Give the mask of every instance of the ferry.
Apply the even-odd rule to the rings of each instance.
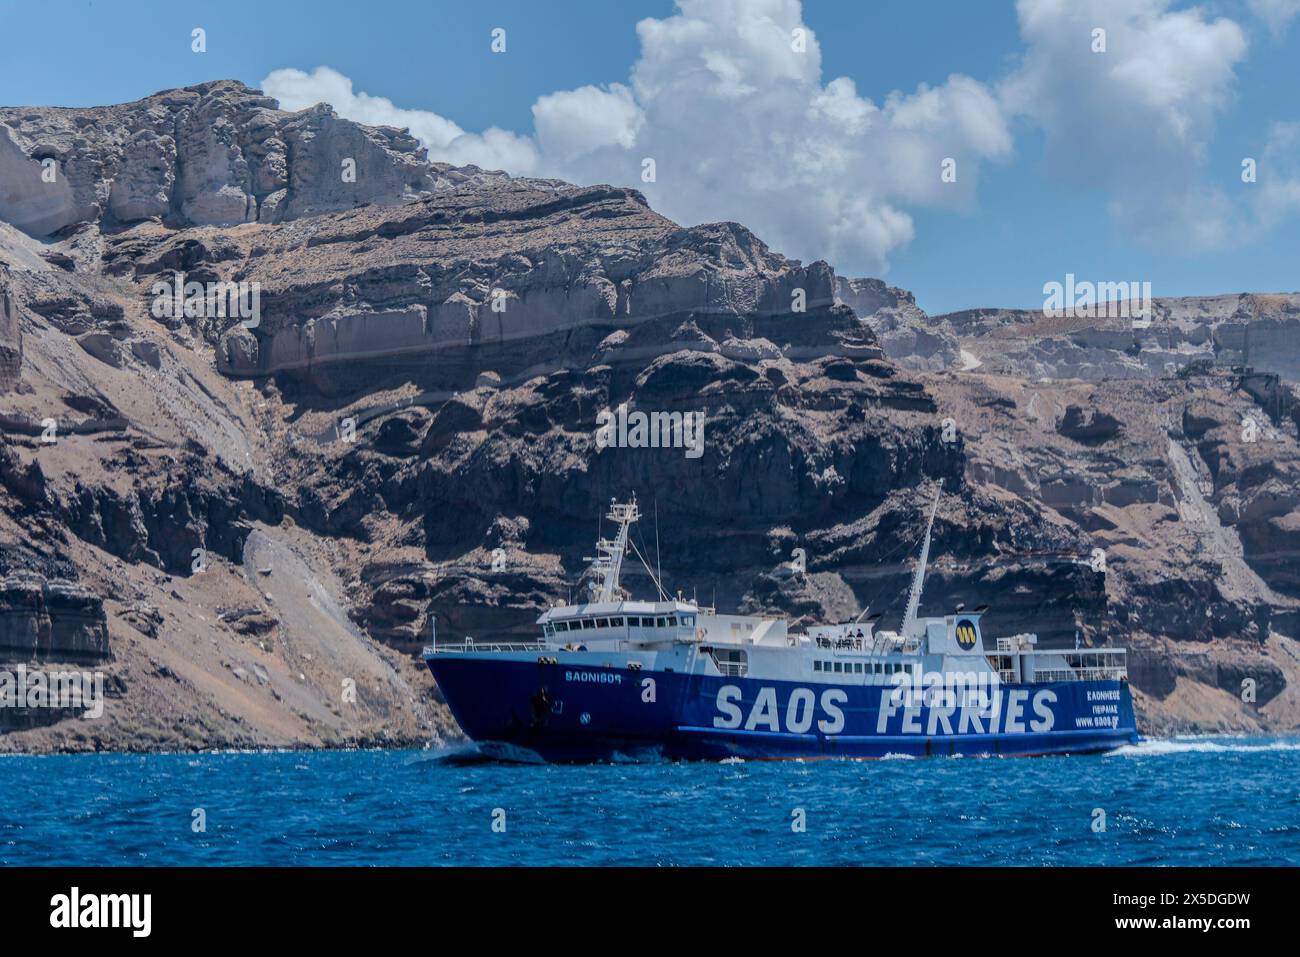
[[[457,723],[484,754],[498,759],[534,762],[583,762],[658,759],[861,759],[897,756],[1025,756],[1099,753],[1138,741],[1123,648],[1041,650],[1033,633],[986,640],[982,627],[987,605],[930,618],[918,615],[938,498],[936,494],[899,630],[878,629],[880,615],[795,629],[782,618],[717,613],[716,609],[669,595],[628,534],[641,515],[635,500],[612,503],[607,517],[616,531],[613,538],[600,538],[589,564],[587,602],[559,604],[540,614],[536,641],[523,643],[437,642],[423,656]],[[623,563],[630,549],[640,559],[658,592],[656,601],[632,601],[619,584]]]

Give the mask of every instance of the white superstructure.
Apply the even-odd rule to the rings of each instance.
[[[1034,634],[998,639],[993,648],[986,648],[979,624],[987,605],[968,612],[961,606],[944,616],[918,617],[918,613],[938,498],[936,494],[900,631],[877,630],[878,616],[841,623],[810,625],[797,632],[784,619],[766,616],[717,614],[715,609],[667,595],[644,557],[639,555],[662,600],[642,601],[625,598],[620,582],[623,557],[632,548],[628,530],[641,517],[636,502],[613,503],[607,517],[617,527],[613,539],[600,538],[589,567],[592,601],[554,606],[537,618],[541,632],[535,645],[465,642],[434,645],[427,653],[497,650],[504,653],[567,652],[567,660],[595,665],[658,668],[695,673],[842,685],[897,685],[899,672],[913,678],[956,675],[976,684],[1126,678],[1123,649],[1038,651]]]

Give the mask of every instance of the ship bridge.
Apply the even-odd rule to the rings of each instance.
[[[697,640],[700,612],[695,604],[682,601],[614,601],[559,606],[549,609],[540,616],[537,622],[542,628],[544,642],[555,645],[620,646],[629,643],[638,644]]]
[[[546,644],[599,647],[669,643],[747,644],[788,646],[792,640],[784,620],[757,616],[717,615],[712,608],[702,608],[691,601],[654,601],[596,602],[578,605],[560,605],[546,611],[538,619]]]

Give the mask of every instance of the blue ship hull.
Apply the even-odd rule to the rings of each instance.
[[[955,707],[902,701],[892,686],[811,684],[787,681],[508,659],[491,654],[440,654],[426,660],[460,728],[488,753],[505,758],[561,762],[655,759],[859,759],[892,756],[1006,755],[1020,756],[1103,752],[1138,740],[1129,687],[1126,681],[1076,681],[999,685],[986,707]]]

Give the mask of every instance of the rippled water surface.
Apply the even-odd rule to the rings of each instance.
[[[676,865],[1153,864],[1300,865],[1300,739],[1197,738],[1143,743],[1105,756],[1027,759],[936,759],[853,762],[522,766],[478,761],[472,753],[425,751],[0,757],[0,859],[9,864],[439,865],[562,864]],[[203,809],[207,831],[194,831],[195,809]]]

